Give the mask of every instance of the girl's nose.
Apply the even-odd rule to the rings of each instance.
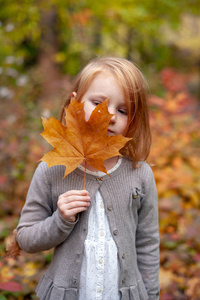
[[[112,114],[112,117],[110,121],[111,123],[115,123],[116,121],[116,114],[113,113],[109,111],[110,114]]]
[[[110,105],[108,105],[108,110],[110,114],[115,114],[115,108]]]

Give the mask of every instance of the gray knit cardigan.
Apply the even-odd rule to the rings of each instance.
[[[112,174],[112,178],[106,175],[102,178],[96,178],[91,174],[86,174],[86,188],[89,192],[92,204],[98,189],[102,195],[111,232],[117,247],[120,266],[119,290],[122,300],[155,300],[159,299],[159,283],[158,279],[159,267],[159,244],[157,195],[154,178],[151,169],[147,163],[142,162],[138,169],[133,169],[130,160],[123,158],[121,165]],[[28,253],[33,253],[55,248],[52,261],[47,271],[40,281],[36,291],[38,297],[42,300],[78,300],[78,296],[81,264],[84,248],[84,242],[87,235],[88,219],[91,206],[86,211],[79,214],[75,223],[67,222],[61,217],[57,208],[57,202],[59,195],[69,190],[77,189],[83,189],[83,173],[79,168],[63,179],[65,166],[57,166],[48,168],[42,161],[37,168],[32,180],[17,229],[18,233],[17,240],[21,248]]]

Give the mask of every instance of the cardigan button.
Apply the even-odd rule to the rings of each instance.
[[[75,277],[73,280],[73,284],[77,285],[75,284],[77,284],[77,279]]]
[[[112,205],[108,205],[107,208],[110,212],[112,209]]]
[[[118,233],[118,230],[114,230],[113,233],[115,235],[119,234]]]

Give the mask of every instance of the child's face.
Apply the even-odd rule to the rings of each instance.
[[[86,122],[88,120],[92,112],[98,104],[105,100],[105,99],[109,98],[108,103],[108,112],[115,115],[111,119],[108,129],[107,134],[111,136],[118,135],[125,135],[127,130],[128,116],[128,110],[125,101],[122,89],[119,85],[117,80],[113,74],[109,72],[102,72],[95,77],[88,89],[82,98],[82,102],[85,102],[84,106]]]

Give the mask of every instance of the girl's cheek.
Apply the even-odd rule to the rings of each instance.
[[[125,136],[128,130],[128,118],[124,118],[122,121],[121,126],[122,129],[123,127],[122,134],[124,136]]]

